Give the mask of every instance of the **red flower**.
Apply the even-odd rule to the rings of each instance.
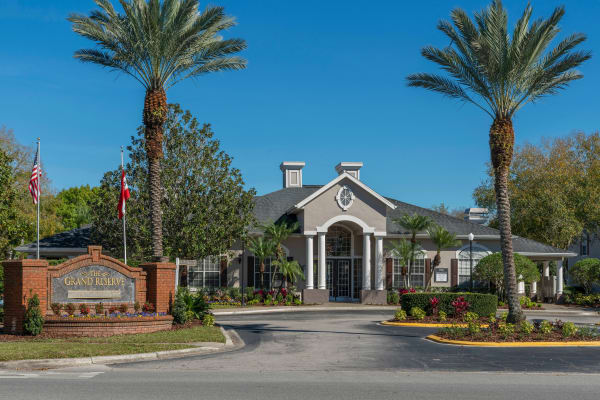
[[[417,291],[413,288],[410,288],[410,293],[414,293]]]
[[[405,294],[410,292],[406,289],[400,289],[399,291],[400,295],[404,295]]]
[[[439,299],[436,297],[434,297],[430,299],[430,304],[433,308],[437,308],[437,307],[439,303]]]
[[[451,303],[454,308],[455,314],[457,316],[459,316],[466,312],[469,307],[469,303],[465,300],[463,296],[461,296],[457,298]]]

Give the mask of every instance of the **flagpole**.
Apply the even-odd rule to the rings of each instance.
[[[123,223],[123,233],[124,253],[124,263],[127,264],[127,254],[126,233],[126,216],[124,211],[123,213],[123,219],[122,217]],[[123,150],[123,146],[121,146],[121,163],[122,171],[124,171]],[[123,203],[123,208],[125,208],[125,203]]]
[[[38,136],[37,141],[37,158],[38,156],[37,163],[37,173],[36,171],[37,177],[38,192],[37,205],[37,250],[36,254],[38,260],[40,257],[39,239],[40,217],[40,213],[41,191],[41,187],[40,172],[41,168],[40,145],[40,139]]]

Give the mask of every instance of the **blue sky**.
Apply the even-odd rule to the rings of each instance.
[[[472,205],[472,191],[485,176],[485,164],[489,157],[488,143],[489,117],[474,107],[454,102],[424,90],[406,87],[405,78],[408,73],[435,70],[434,66],[420,56],[420,48],[426,45],[446,46],[449,42],[435,28],[438,19],[447,18],[451,9],[458,5],[470,13],[481,9],[488,2],[460,0],[444,1],[340,1],[222,0],[209,3],[224,6],[240,23],[226,35],[246,38],[248,67],[245,71],[218,73],[178,84],[168,92],[168,102],[178,102],[203,122],[210,122],[224,150],[234,157],[234,166],[242,170],[247,184],[262,194],[281,188],[279,165],[282,160],[305,161],[304,184],[322,184],[335,177],[334,166],[341,161],[364,161],[361,179],[384,195],[426,207],[443,202],[452,207]],[[92,44],[74,34],[65,18],[71,12],[87,13],[95,6],[91,0],[31,1],[0,0],[0,85],[1,89],[0,124],[12,129],[21,143],[32,144],[39,135],[42,139],[42,156],[46,171],[57,189],[84,184],[96,185],[104,172],[119,165],[119,146],[128,144],[141,120],[144,91],[132,78],[72,59],[73,51]],[[598,90],[600,86],[599,59],[595,57],[580,69],[586,77],[559,95],[525,107],[514,120],[517,143],[534,142],[580,130],[590,133],[598,129]],[[600,45],[598,20],[600,1],[559,2],[548,0],[533,0],[534,17],[547,17],[556,5],[567,3],[561,37],[578,30],[590,36],[584,46],[595,54]],[[519,17],[525,1],[506,1],[512,22]]]

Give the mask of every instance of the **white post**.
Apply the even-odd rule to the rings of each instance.
[[[41,165],[40,144],[41,140],[38,138],[37,146],[38,144],[37,153],[37,173],[36,171],[37,177],[37,184],[38,188],[37,199],[37,243],[36,258],[39,259],[40,257],[39,239],[40,223],[40,214],[41,192]]]
[[[564,285],[563,281],[563,277],[564,273],[563,270],[563,264],[562,260],[558,260],[557,263],[557,295],[562,295],[563,293],[563,285]]]
[[[549,277],[550,275],[549,261],[544,261],[543,264],[543,276],[545,277]]]
[[[531,283],[531,294],[533,295],[537,294],[537,282],[535,281]]]
[[[325,245],[326,233],[321,231],[318,235],[318,289],[326,289],[326,243]]]
[[[314,289],[314,283],[313,270],[314,272],[313,263],[314,265],[313,256],[313,236],[308,235],[310,236],[306,236],[306,289]]]
[[[125,203],[123,203],[123,219],[122,217],[123,223],[123,233],[124,253],[124,263],[127,264],[127,254],[126,233],[126,216],[124,210],[125,212]],[[121,146],[121,163],[122,171],[124,171],[123,150],[123,146]],[[122,181],[121,184],[122,186]]]
[[[177,293],[179,283],[180,269],[180,261],[178,256],[176,259],[176,267],[175,286],[175,293]]]
[[[364,233],[363,236],[363,290],[371,290],[371,254],[370,237],[370,233]]]
[[[519,280],[518,283],[518,294],[524,295],[525,293],[525,282],[521,280]],[[521,276],[520,278],[522,278]]]
[[[383,261],[383,237],[376,237],[376,263],[375,278],[376,290],[384,290],[384,284]]]

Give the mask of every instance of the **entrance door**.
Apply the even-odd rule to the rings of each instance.
[[[351,301],[351,276],[351,266],[352,264],[350,259],[327,259],[327,286],[329,290],[330,301]]]

